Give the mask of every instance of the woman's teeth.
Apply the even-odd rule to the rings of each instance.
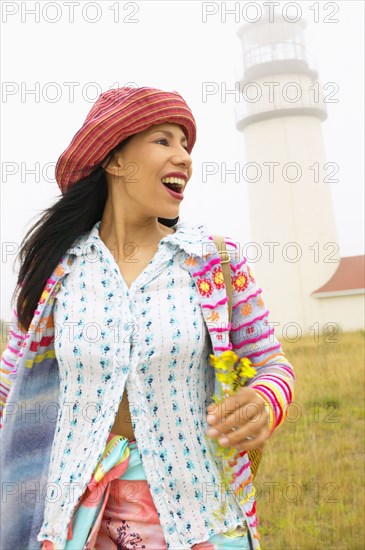
[[[176,183],[182,185],[183,185],[185,184],[185,180],[181,178],[175,177],[166,177],[168,178],[163,178],[162,181],[164,183]]]
[[[167,185],[167,186],[173,190],[181,193],[181,192],[185,185],[185,180],[181,178],[173,177],[162,178],[162,183]]]

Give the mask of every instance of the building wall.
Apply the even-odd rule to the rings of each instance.
[[[331,182],[325,182],[331,173],[324,168],[326,162],[320,118],[309,114],[272,117],[250,124],[244,128],[245,163],[255,162],[262,168],[262,176],[258,182],[248,181],[252,241],[255,243],[251,254],[253,270],[265,291],[267,306],[271,313],[271,318],[282,326],[293,321],[299,323],[304,334],[310,332],[313,323],[318,322],[323,325],[331,320],[331,313],[321,307],[317,300],[310,298],[310,294],[329,280],[337,269],[340,255],[331,194]],[[281,89],[288,81],[300,82],[308,87],[312,84],[310,78],[303,82],[303,75],[287,74],[265,78],[272,82],[280,82]],[[263,112],[282,108],[271,103],[266,96],[251,108],[257,113],[259,108]],[[267,162],[280,163],[275,167],[273,182],[269,178]],[[294,182],[297,172],[287,164],[294,163],[299,167],[299,179]],[[261,253],[260,259],[255,258],[255,245]],[[260,83],[265,89],[264,80]]]
[[[361,329],[365,330],[365,294],[359,294],[355,295],[351,295],[325,298],[317,299],[323,311],[323,318],[332,319],[332,322],[340,325],[342,331],[352,331]]]

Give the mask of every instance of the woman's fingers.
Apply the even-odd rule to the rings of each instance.
[[[245,387],[228,397],[218,405],[215,405],[208,414],[207,421],[210,427],[206,432],[208,436],[223,438],[217,440],[224,446],[244,445],[248,449],[254,448],[264,443],[269,434],[268,412],[264,401],[253,388]],[[245,439],[248,437],[255,438],[251,440]]]

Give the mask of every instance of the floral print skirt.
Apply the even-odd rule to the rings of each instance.
[[[108,438],[106,448],[97,466],[80,503],[75,510],[70,525],[65,550],[167,550],[166,543],[141,460],[136,441],[121,436],[117,436],[111,432]],[[249,532],[246,527],[239,527],[229,533],[214,535],[208,540],[191,546],[193,550],[252,550]],[[42,550],[55,550],[55,545],[49,541],[43,541]]]

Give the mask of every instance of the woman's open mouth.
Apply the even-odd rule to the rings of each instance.
[[[170,195],[179,200],[183,200],[184,196],[182,192],[184,188],[185,184],[185,182],[182,178],[172,177],[167,177],[169,178],[164,178],[161,180],[163,184],[167,190],[170,194]]]

